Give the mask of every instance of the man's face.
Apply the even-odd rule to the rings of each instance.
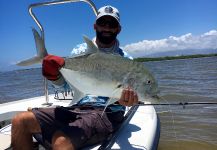
[[[113,42],[116,38],[118,33],[120,32],[121,28],[119,24],[116,19],[110,16],[104,16],[100,18],[96,21],[96,24],[94,24],[94,28],[96,31],[96,35],[99,41],[104,44],[109,44]]]

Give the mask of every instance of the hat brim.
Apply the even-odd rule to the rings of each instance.
[[[120,21],[116,16],[109,13],[106,14],[98,15],[96,19],[97,20],[105,16],[109,16],[113,18],[120,24]]]

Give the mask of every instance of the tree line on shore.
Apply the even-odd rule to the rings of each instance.
[[[150,61],[158,61],[167,60],[182,59],[198,58],[205,57],[212,57],[217,56],[217,52],[216,54],[204,54],[188,55],[173,56],[157,57],[142,57],[136,58],[133,60],[141,62]]]

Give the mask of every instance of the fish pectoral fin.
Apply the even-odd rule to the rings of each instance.
[[[87,45],[87,49],[85,53],[86,54],[90,54],[99,52],[99,51],[98,47],[94,44],[92,40],[90,40],[87,36],[83,35],[83,38],[85,42]]]
[[[109,95],[108,103],[107,101],[106,107],[109,105],[114,103],[118,100],[115,95],[116,95],[116,93],[120,92],[118,91],[123,89],[120,87],[122,87],[121,83],[120,85],[119,83],[117,87],[112,93],[110,97]],[[120,98],[120,97],[119,96],[119,98]]]

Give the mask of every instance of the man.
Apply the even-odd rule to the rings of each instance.
[[[131,106],[134,104],[138,103],[138,98],[136,93],[129,88],[123,90],[123,91],[121,96],[117,103],[108,106],[103,116],[101,116],[104,107],[102,107],[108,99],[107,97],[95,97],[87,96],[81,100],[78,104],[68,107],[44,108],[36,108],[31,111],[21,113],[15,116],[12,121],[12,147],[16,150],[29,150],[33,148],[32,135],[36,133],[41,133],[45,144],[55,150],[68,150],[79,149],[85,146],[97,143],[103,141],[110,133],[114,132],[121,123],[122,122],[125,108],[124,106]],[[104,6],[98,10],[98,14],[94,26],[96,33],[96,38],[94,41],[98,48],[105,53],[112,53],[124,56],[124,52],[119,47],[119,43],[116,38],[121,30],[119,14],[118,10],[111,6]],[[68,88],[67,84],[58,70],[64,65],[64,59],[60,57],[52,55],[49,55],[44,58],[42,66],[42,72],[44,76],[54,84],[57,88]],[[85,103],[94,98],[96,102],[91,104],[92,105]]]

